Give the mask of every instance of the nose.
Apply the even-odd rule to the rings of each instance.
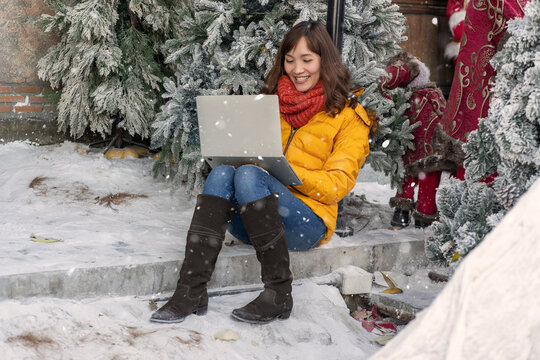
[[[297,62],[294,64],[293,73],[296,74],[301,74],[305,71],[304,70],[303,66],[301,62]]]

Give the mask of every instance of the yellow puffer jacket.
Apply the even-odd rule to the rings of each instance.
[[[293,186],[289,187],[293,194],[309,206],[323,221],[327,228],[327,232],[318,245],[327,243],[335,230],[336,225],[338,202],[348,194],[355,186],[358,173],[366,158],[369,153],[369,144],[368,139],[371,123],[363,106],[357,105],[355,109],[346,106],[337,117],[332,117],[322,111],[313,116],[307,124],[295,130],[281,117],[281,129],[283,149],[285,156],[303,183],[301,186]]]

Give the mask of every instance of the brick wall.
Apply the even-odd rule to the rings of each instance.
[[[34,24],[41,14],[51,12],[40,0],[0,0],[0,55],[0,141],[24,140],[28,139],[40,143],[51,143],[65,140],[65,135],[57,133],[55,109],[45,99],[43,95],[48,89],[47,83],[40,80],[37,75],[37,63],[51,45],[55,43],[57,39],[54,35],[45,35]]]
[[[38,85],[5,84],[4,84],[0,85],[0,113],[13,113],[22,114],[29,113],[54,112],[55,108],[47,100],[43,95],[43,93],[46,89],[45,87]]]

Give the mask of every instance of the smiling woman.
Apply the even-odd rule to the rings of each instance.
[[[325,107],[328,113],[337,114],[345,107],[351,94],[350,72],[342,61],[341,55],[332,40],[325,27],[315,21],[305,21],[294,26],[285,36],[279,49],[273,66],[266,77],[261,93],[268,94],[275,94],[278,90],[278,83],[283,75],[288,75],[298,91],[306,92],[314,87],[320,79],[325,96]],[[313,79],[307,79],[305,86],[303,77],[311,75]]]
[[[283,153],[302,182],[300,186],[286,186],[263,169],[249,164],[236,168],[226,165],[217,166],[210,172],[202,192],[197,199],[197,204],[187,238],[185,256],[176,290],[170,301],[152,315],[151,321],[167,323],[180,322],[189,314],[203,315],[207,310],[208,299],[206,284],[210,279],[227,230],[238,239],[254,246],[261,266],[261,273],[264,289],[259,296],[244,307],[233,310],[232,318],[249,323],[265,323],[278,319],[286,319],[290,316],[293,305],[291,293],[292,274],[289,267],[289,250],[307,250],[329,241],[336,226],[337,204],[355,185],[359,170],[369,152],[369,137],[371,122],[362,106],[351,99],[350,75],[328,33],[322,25],[313,21],[304,21],[294,26],[285,36],[261,93],[278,95]]]
[[[310,50],[307,44],[306,38],[302,37],[294,48],[285,55],[285,71],[298,91],[305,93],[315,87],[318,82],[320,77],[321,57],[317,54]]]

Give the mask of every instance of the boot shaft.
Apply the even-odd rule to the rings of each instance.
[[[290,270],[289,252],[287,247],[284,228],[278,209],[278,201],[277,194],[272,194],[266,197],[241,206],[240,211],[242,222],[256,251],[256,255],[261,265],[261,278],[264,284],[265,288],[257,298],[242,308],[233,310],[232,316],[239,320],[251,323],[266,323],[278,318],[285,319],[289,317],[293,305],[292,292],[292,274]]]
[[[281,238],[285,239],[285,230],[279,213],[278,200],[278,194],[275,193],[260,199],[240,206],[240,215],[245,229],[249,236],[251,242],[257,251],[264,251],[269,248],[277,241]]]
[[[286,293],[290,295],[292,279],[292,274],[290,270],[290,262],[289,253],[286,242],[285,231],[278,208],[278,198],[276,193],[244,205],[240,206],[240,215],[244,226],[255,249],[257,258],[261,265],[261,278],[266,287],[274,288],[279,294]]]
[[[186,239],[185,256],[180,273],[179,284],[188,285],[192,287],[205,286],[209,280],[214,270],[216,261],[222,246],[226,230],[235,213],[234,205],[226,199],[216,196],[205,194],[199,194],[191,223]]]
[[[233,204],[224,198],[206,194],[202,194],[198,196],[191,224],[187,235],[185,251],[185,255],[176,289],[170,300],[161,308],[152,315],[151,320],[156,322],[169,323],[175,323],[183,321],[185,317],[193,313],[200,315],[206,313],[208,298],[206,286],[214,270],[216,261],[221,249],[227,227],[234,215],[235,211]]]
[[[228,226],[236,211],[234,205],[228,200],[221,197],[208,194],[198,194],[196,204],[189,229],[196,232],[213,232],[217,236],[224,236]]]

